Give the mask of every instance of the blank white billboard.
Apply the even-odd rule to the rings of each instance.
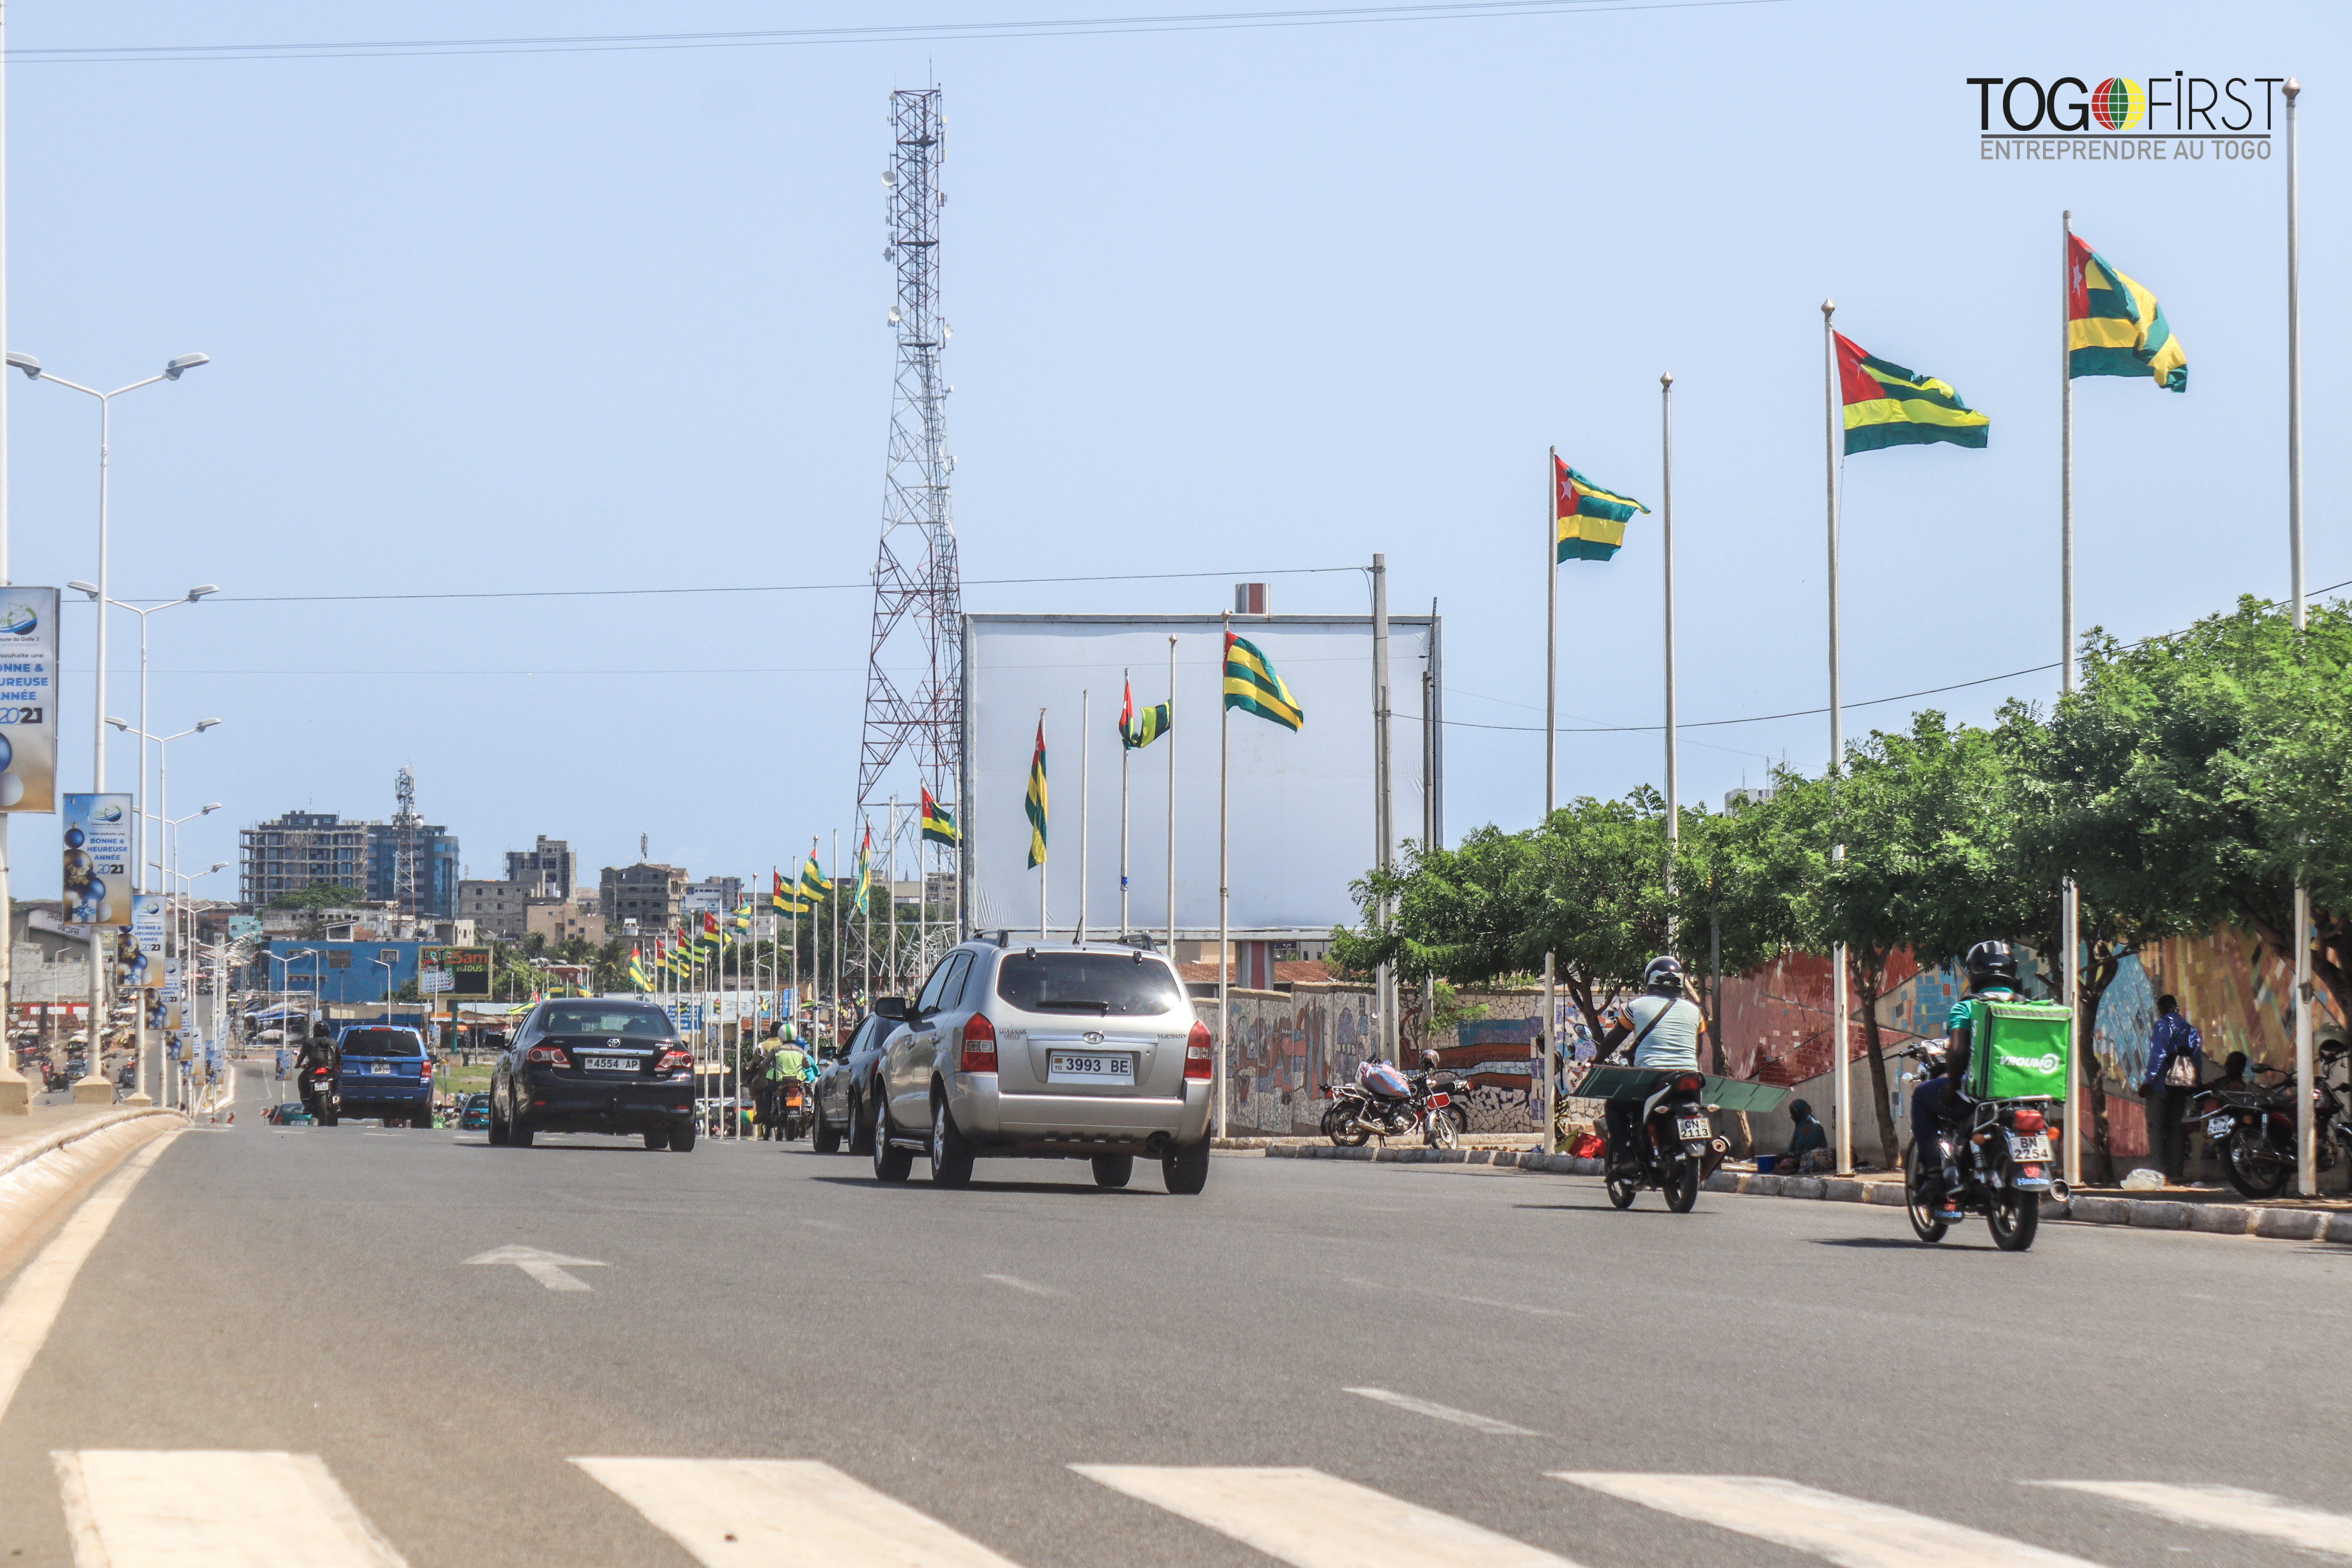
[[[1066,939],[1079,919],[1081,818],[1087,823],[1086,920],[1091,932],[1118,930],[1122,673],[1131,679],[1138,710],[1170,699],[1170,637],[1176,639],[1171,734],[1129,754],[1129,929],[1160,933],[1167,921],[1171,745],[1174,769],[1175,917],[1179,938],[1214,937],[1217,931],[1218,788],[1223,625],[1220,616],[971,615],[964,617],[964,768],[958,815],[965,834],[965,912],[971,930],[1038,930],[1040,872],[1029,868],[1025,786],[1042,709],[1051,790],[1045,919]],[[1356,919],[1348,887],[1377,861],[1371,618],[1368,616],[1234,616],[1233,631],[1262,649],[1305,713],[1298,732],[1238,710],[1230,716],[1231,925],[1236,938],[1319,938]],[[1442,743],[1423,733],[1423,670],[1442,678],[1442,635],[1433,616],[1391,616],[1391,820],[1398,843],[1424,835],[1424,741],[1440,762],[1431,772],[1442,840]],[[1081,807],[1081,704],[1091,692],[1087,802]]]

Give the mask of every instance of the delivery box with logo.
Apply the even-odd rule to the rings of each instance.
[[[1972,998],[1969,1003],[1972,1047],[1965,1087],[1969,1096],[1980,1101],[2040,1098],[2062,1100],[2066,1097],[2071,1044],[2071,1011],[2062,1003]]]

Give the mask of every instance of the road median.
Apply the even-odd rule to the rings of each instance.
[[[27,1128],[0,1146],[0,1258],[4,1258],[26,1237],[39,1228],[66,1199],[108,1173],[154,1137],[189,1124],[182,1113],[159,1108],[118,1108],[62,1119],[60,1126]]]

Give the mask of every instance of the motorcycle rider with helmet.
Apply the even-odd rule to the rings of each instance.
[[[1947,1047],[1937,1071],[1916,1084],[1911,1099],[1910,1116],[1914,1143],[1920,1164],[1924,1195],[1937,1205],[1937,1217],[1949,1224],[1962,1217],[1950,1199],[1941,1161],[1933,1162],[1941,1127],[1963,1120],[1969,1105],[1961,1087],[1966,1078],[1973,1044],[1969,1004],[1972,999],[2013,1000],[2018,996],[2018,964],[2013,946],[2005,941],[1987,940],[1971,946],[1963,962],[1967,991],[1955,1001],[1948,1016]]]
[[[313,1092],[314,1070],[321,1066],[327,1068],[327,1093],[331,1095],[340,1078],[340,1055],[331,1024],[323,1016],[316,1020],[308,1038],[303,1042],[296,1068],[298,1093],[315,1116],[322,1117],[327,1108],[320,1096]]]
[[[1633,1043],[1632,1066],[1643,1068],[1699,1070],[1697,1044],[1706,1026],[1704,1013],[1686,994],[1683,965],[1670,954],[1654,957],[1643,969],[1643,991],[1622,1008],[1620,1022],[1605,1035],[1598,1058],[1606,1062],[1629,1038]],[[1611,1162],[1613,1170],[1628,1175],[1639,1171],[1640,1100],[1611,1099],[1605,1109]]]

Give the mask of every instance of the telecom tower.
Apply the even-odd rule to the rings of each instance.
[[[883,257],[896,265],[897,295],[887,319],[897,331],[897,370],[880,539],[875,572],[868,672],[857,785],[857,805],[861,820],[894,794],[910,818],[917,780],[942,803],[950,801],[961,770],[961,574],[953,525],[940,353],[950,330],[940,315],[939,212],[945,199],[936,183],[944,148],[940,89],[894,90],[889,102],[895,153],[886,174],[889,232]],[[895,793],[887,779],[902,753],[912,762],[915,781],[899,773]]]
[[[418,912],[416,862],[416,838],[421,818],[416,810],[415,783],[411,770],[404,765],[398,770],[395,780],[396,808],[392,823],[394,838],[394,895],[402,911],[413,917]]]

